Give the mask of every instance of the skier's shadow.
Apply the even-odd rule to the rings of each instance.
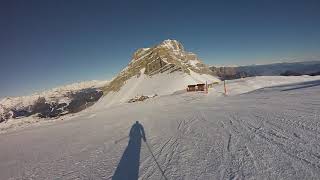
[[[145,140],[145,134],[143,126],[137,121],[131,128],[129,135],[129,140],[127,148],[125,150],[117,167],[112,178],[114,180],[137,180],[139,176],[139,170],[141,143],[141,139]]]

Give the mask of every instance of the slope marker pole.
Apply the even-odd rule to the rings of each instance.
[[[227,95],[226,83],[224,79],[224,94]]]

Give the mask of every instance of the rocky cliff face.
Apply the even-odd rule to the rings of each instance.
[[[143,68],[144,70],[144,74],[151,77],[158,74],[167,73],[172,73],[178,71],[188,74],[190,74],[191,71],[200,74],[206,74],[210,75],[214,73],[198,58],[196,54],[186,51],[181,43],[175,40],[166,40],[161,43],[153,47],[149,48],[143,48],[139,49],[134,53],[131,61],[126,68],[119,73],[116,78],[111,81],[108,85],[103,88],[104,94],[108,94],[110,92],[118,92],[125,82],[132,77],[137,76],[138,78],[141,74]]]

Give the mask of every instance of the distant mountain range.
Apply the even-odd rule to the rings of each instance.
[[[51,118],[61,116],[69,113],[73,113],[78,112],[94,104],[103,94],[99,88],[105,85],[108,81],[85,81],[87,82],[76,83],[33,94],[29,96],[11,97],[7,97],[0,100],[0,122],[12,119],[34,115],[43,118]]]
[[[309,61],[305,62],[301,62],[283,63],[278,63],[262,65],[253,65],[233,67],[213,67],[215,66],[210,67],[210,68],[215,75],[223,79],[235,79],[243,77],[260,76],[280,76],[278,75],[287,76],[310,75],[320,75],[320,61]]]

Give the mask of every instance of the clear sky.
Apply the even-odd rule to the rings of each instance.
[[[318,58],[320,54],[320,0],[314,0],[212,0],[196,0],[192,1],[182,0],[126,0],[0,0],[0,97],[16,95],[27,95],[34,91],[79,81],[97,79],[105,80],[111,78],[128,64],[133,52],[139,48],[152,46],[166,39],[175,39],[181,42],[187,50],[194,52],[206,63],[212,65],[237,65],[267,63],[278,61],[305,60]]]

